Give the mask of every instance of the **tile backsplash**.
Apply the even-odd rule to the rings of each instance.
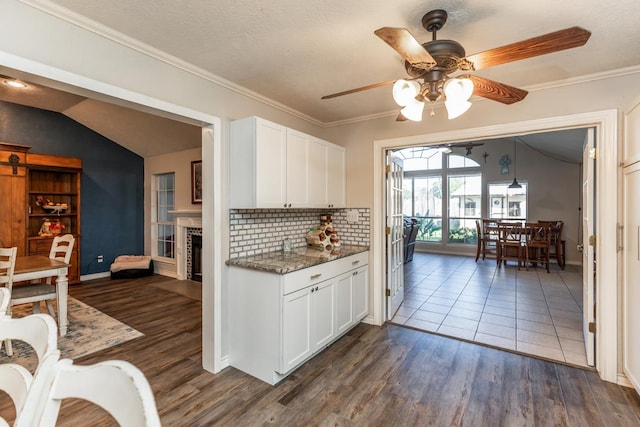
[[[284,239],[289,238],[294,249],[298,247],[306,246],[305,236],[307,231],[312,227],[320,225],[320,214],[332,214],[333,229],[337,231],[340,243],[345,244],[370,246],[370,210],[366,208],[345,208],[343,209],[238,209],[230,210],[230,258],[253,255],[280,250]],[[357,221],[347,221],[347,213],[351,215],[357,214]]]

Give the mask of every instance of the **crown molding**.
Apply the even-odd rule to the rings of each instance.
[[[22,3],[90,32],[155,59],[177,68],[222,87],[302,119],[320,127],[324,127],[324,123],[312,117],[300,112],[274,100],[205,70],[192,64],[146,44],[104,25],[76,13],[48,0],[17,0]]]
[[[133,38],[87,18],[48,0],[17,0],[22,3],[126,47],[153,58],[239,94],[297,117],[321,128],[330,128],[394,116],[399,113],[395,110],[330,122],[324,122],[310,116],[251,90],[207,71],[203,69],[160,50],[152,47]],[[640,73],[640,65],[601,72],[523,87],[523,89],[532,92],[574,85]],[[439,101],[429,106],[436,108],[443,103]],[[474,102],[487,99],[474,97]]]

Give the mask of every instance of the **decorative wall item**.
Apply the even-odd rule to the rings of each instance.
[[[202,161],[191,161],[191,186],[192,204],[202,203]]]
[[[509,165],[511,164],[511,160],[507,154],[503,155],[499,161],[500,166],[502,167],[501,172],[502,175],[506,175],[509,174]]]

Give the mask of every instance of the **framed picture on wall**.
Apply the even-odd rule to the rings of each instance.
[[[202,203],[202,161],[191,161],[191,194],[192,204]]]

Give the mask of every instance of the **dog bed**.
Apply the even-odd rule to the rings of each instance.
[[[126,279],[142,277],[152,275],[154,271],[153,263],[150,256],[134,255],[122,255],[117,257],[111,265],[110,269],[111,275],[111,279]]]

